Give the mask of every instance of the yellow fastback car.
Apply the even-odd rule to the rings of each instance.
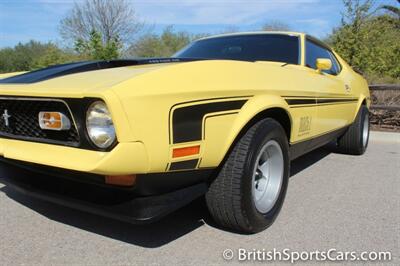
[[[329,47],[315,38],[301,33],[283,32],[257,32],[214,36],[195,41],[171,58],[80,62],[55,66],[0,79],[0,152],[3,170],[9,167],[28,169],[27,174],[7,174],[4,181],[24,193],[71,207],[131,222],[151,221],[167,214],[204,195],[211,215],[219,225],[235,231],[250,233],[259,232],[272,224],[281,209],[287,190],[290,172],[290,161],[333,140],[342,153],[361,155],[366,151],[369,135],[369,112],[370,98],[367,82]]]

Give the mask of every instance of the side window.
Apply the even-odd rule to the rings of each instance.
[[[341,72],[341,66],[338,61],[334,54],[331,52],[329,52],[331,58],[332,64],[332,66],[335,71],[334,75],[336,75]]]
[[[338,72],[338,66],[336,60],[333,60],[332,56],[333,56],[328,50],[308,40],[306,42],[306,66],[315,69],[317,69],[316,64],[316,59],[319,58],[324,58],[331,59],[332,63],[332,67],[331,69],[327,71],[322,71],[325,73],[331,74],[332,75],[336,75]]]

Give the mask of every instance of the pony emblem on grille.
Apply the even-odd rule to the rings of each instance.
[[[8,111],[9,110],[5,109],[3,115],[2,113],[2,117],[4,120],[5,126],[8,127],[10,126],[9,119],[12,117],[9,113],[8,115]]]

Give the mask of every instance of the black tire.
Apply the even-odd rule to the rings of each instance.
[[[360,155],[364,154],[368,146],[369,136],[369,112],[367,106],[361,106],[361,107],[354,122],[347,130],[344,135],[338,138],[337,144],[339,152],[346,154],[356,155]],[[363,134],[367,134],[366,136]]]
[[[221,226],[242,233],[254,233],[262,231],[273,223],[281,209],[284,201],[288,185],[290,165],[288,140],[284,130],[280,124],[274,119],[268,118],[253,125],[240,139],[235,145],[223,165],[218,175],[211,185],[206,195],[206,200],[208,208],[214,220]],[[263,146],[270,140],[276,141],[279,145],[281,149],[283,157],[283,177],[279,194],[275,203],[271,210],[264,214],[260,213],[256,207],[252,196],[253,176],[254,168],[259,154]]]

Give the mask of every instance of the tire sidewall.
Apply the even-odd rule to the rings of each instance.
[[[360,140],[361,154],[365,153],[369,143],[370,129],[370,122],[369,113],[368,109],[364,106],[361,108],[360,123]],[[364,146],[363,140],[364,126],[364,121],[367,116],[368,118],[368,133],[366,141],[366,145]]]
[[[289,150],[288,141],[285,132],[278,122],[272,119],[266,119],[258,126],[254,135],[251,141],[249,152],[246,159],[242,180],[243,194],[242,209],[246,212],[246,216],[249,220],[250,224],[253,225],[254,232],[261,231],[273,223],[280,211],[285,198],[288,185],[290,167]],[[263,146],[270,140],[274,140],[279,144],[283,154],[284,164],[283,183],[277,200],[273,208],[268,212],[264,214],[260,213],[256,208],[253,197],[253,178],[252,180],[255,165],[259,154]]]

